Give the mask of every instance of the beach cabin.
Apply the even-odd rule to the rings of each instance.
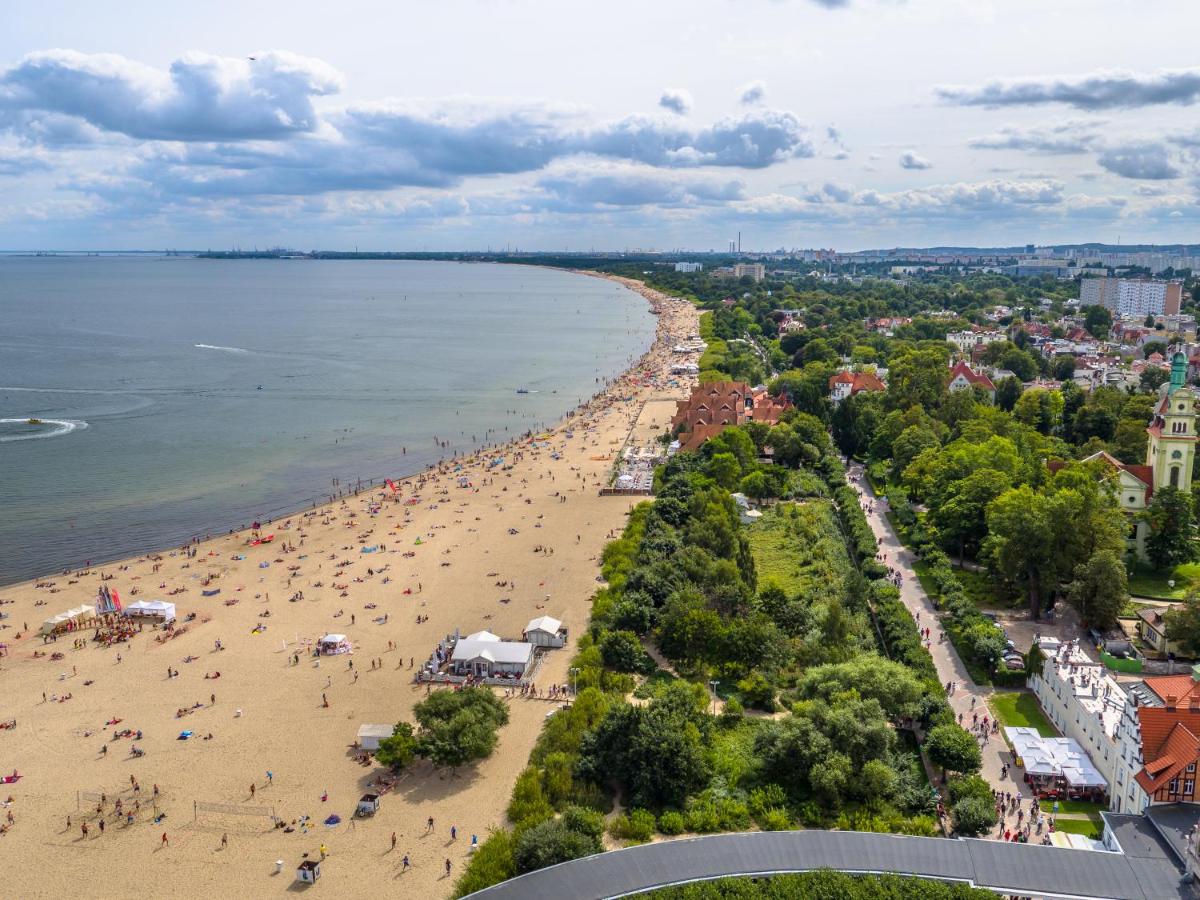
[[[450,664],[452,673],[459,676],[523,678],[531,667],[534,656],[534,647],[532,643],[503,641],[488,632],[481,632],[456,641],[451,655]]]
[[[372,724],[366,723],[359,726],[357,737],[358,745],[362,750],[371,751],[378,750],[380,740],[393,736],[395,726],[386,724]]]
[[[296,881],[313,885],[320,876],[320,860],[303,860],[299,865],[296,871]]]
[[[552,648],[561,648],[567,643],[568,637],[567,630],[563,626],[561,621],[549,616],[541,616],[531,620],[527,625],[524,634],[525,641],[537,647]]]
[[[334,634],[330,633],[320,638],[318,642],[318,650],[321,655],[335,655],[351,652],[351,644],[345,634]]]
[[[372,816],[379,810],[380,802],[379,794],[367,793],[362,796],[358,802],[355,815],[359,817],[367,817]]]

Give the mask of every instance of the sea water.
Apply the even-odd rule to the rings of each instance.
[[[359,482],[414,473],[439,458],[505,440],[554,422],[640,355],[651,341],[655,324],[644,299],[612,282],[539,267],[413,261],[209,260],[181,257],[118,258],[0,257],[0,584],[174,545],[305,507]]]

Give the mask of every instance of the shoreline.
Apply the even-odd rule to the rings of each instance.
[[[438,471],[445,465],[476,457],[482,454],[506,450],[528,439],[532,430],[498,444],[480,443],[468,446],[469,452],[454,451],[407,473],[374,476],[365,481],[356,481],[360,487],[333,495],[323,494],[285,502],[273,509],[259,510],[253,519],[267,524],[290,517],[301,516],[348,497],[354,497],[385,486],[388,479],[399,485]],[[249,530],[248,523],[243,523],[220,530],[210,527],[197,532],[183,545],[169,544],[142,548],[136,551],[123,551],[111,556],[97,555],[60,569],[46,570],[31,576],[20,576],[9,581],[0,570],[0,592],[26,583],[52,578],[69,577],[93,569],[167,553],[198,541],[202,543],[225,537],[234,537]],[[655,331],[649,344],[635,360],[616,372],[606,377],[602,385],[589,397],[562,412],[552,422],[542,423],[541,431],[556,431],[572,418],[604,395],[611,386],[626,378],[645,363],[654,350],[658,338],[656,322]],[[564,272],[611,281],[631,290],[647,301],[651,316],[657,316],[657,304],[674,299],[662,295],[638,281],[589,270],[559,269]],[[544,270],[548,268],[524,263],[512,263],[507,265]]]
[[[658,310],[654,340],[634,364],[546,432],[436,465],[386,488],[344,497],[271,524],[272,545],[249,545],[244,530],[177,550],[97,566],[79,578],[50,577],[4,588],[0,634],[9,655],[0,657],[5,713],[18,727],[0,731],[0,766],[23,777],[5,788],[15,820],[1,838],[26,865],[10,880],[21,894],[59,896],[72,890],[79,870],[68,862],[79,854],[104,866],[107,892],[190,900],[225,891],[290,894],[291,866],[329,846],[322,882],[343,897],[375,897],[381,884],[402,878],[402,892],[445,897],[466,862],[471,838],[503,823],[511,791],[553,706],[546,698],[503,697],[511,716],[491,757],[451,774],[420,761],[400,775],[373,818],[353,820],[354,805],[384,770],[356,763],[351,745],[360,724],[408,721],[425,692],[412,676],[443,636],[485,629],[518,640],[529,620],[547,614],[560,620],[572,636],[567,648],[546,653],[535,676],[538,687],[567,683],[575,639],[586,630],[604,543],[623,528],[629,510],[644,497],[600,496],[615,457],[633,433],[643,442],[659,431],[695,379],[671,377],[671,344],[697,328],[695,306],[621,279]],[[175,637],[148,627],[108,646],[94,643],[90,626],[45,645],[35,631],[46,617],[90,601],[101,584],[118,590],[123,601],[162,599],[178,605]],[[329,631],[348,636],[352,656],[310,658],[311,641]],[[272,829],[266,819],[210,810],[251,810],[267,802],[290,830]],[[131,825],[112,815],[116,798],[144,804]],[[152,822],[147,794],[153,785],[165,821]],[[318,824],[335,811],[343,820],[337,827]],[[140,732],[132,741],[118,735],[126,727]],[[274,877],[277,858],[290,868]],[[102,792],[109,806],[95,812]],[[165,829],[171,846],[158,846]]]

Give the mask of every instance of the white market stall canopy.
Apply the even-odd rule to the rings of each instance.
[[[318,647],[320,652],[324,654],[338,654],[351,652],[351,645],[345,634],[327,634],[318,640]]]
[[[1027,773],[1044,776],[1063,777],[1069,785],[1076,787],[1107,787],[1107,781],[1099,772],[1084,749],[1073,738],[1061,737],[1049,738],[1041,736],[1035,727],[1005,727],[1005,734]]]
[[[176,608],[175,604],[160,600],[138,601],[129,604],[124,608],[123,613],[128,616],[146,616],[161,617],[165,623],[174,621],[176,617]]]

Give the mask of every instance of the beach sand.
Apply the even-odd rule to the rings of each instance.
[[[657,341],[638,364],[534,447],[526,440],[398,482],[398,492],[371,490],[262,527],[275,542],[251,547],[247,531],[199,543],[192,557],[177,549],[0,589],[7,656],[0,658],[1,720],[16,719],[16,728],[0,730],[0,775],[20,771],[20,781],[0,786],[3,859],[5,895],[22,897],[231,896],[278,894],[293,888],[297,863],[329,851],[316,891],[337,897],[446,896],[468,860],[471,837],[502,823],[509,795],[553,702],[509,698],[511,717],[491,758],[452,774],[420,761],[401,776],[373,818],[353,820],[357,800],[384,770],[356,763],[352,746],[360,724],[412,721],[412,707],[427,693],[412,677],[442,637],[484,629],[518,640],[528,620],[544,613],[563,620],[574,640],[586,627],[601,549],[639,497],[598,496],[646,401],[683,397],[691,384],[669,375],[671,345],[697,330],[697,310],[625,280],[659,311]],[[119,592],[123,602],[161,598],[176,603],[182,634],[162,642],[150,626],[127,642],[100,649],[84,628],[85,648],[73,649],[74,634],[45,645],[37,630],[48,616],[94,601],[101,583]],[[313,825],[285,834],[263,816],[194,811],[196,802],[267,808],[289,825],[307,815]],[[567,683],[571,648],[549,652],[535,678],[540,687]],[[354,654],[312,659],[303,643],[329,632],[347,634]],[[672,404],[649,403],[637,426],[640,439],[665,426]],[[113,736],[125,728],[142,731],[143,757],[131,756],[132,740]],[[115,799],[141,808],[132,826],[115,816]],[[94,796],[105,794],[102,834]],[[321,824],[331,813],[343,819],[333,828]]]

